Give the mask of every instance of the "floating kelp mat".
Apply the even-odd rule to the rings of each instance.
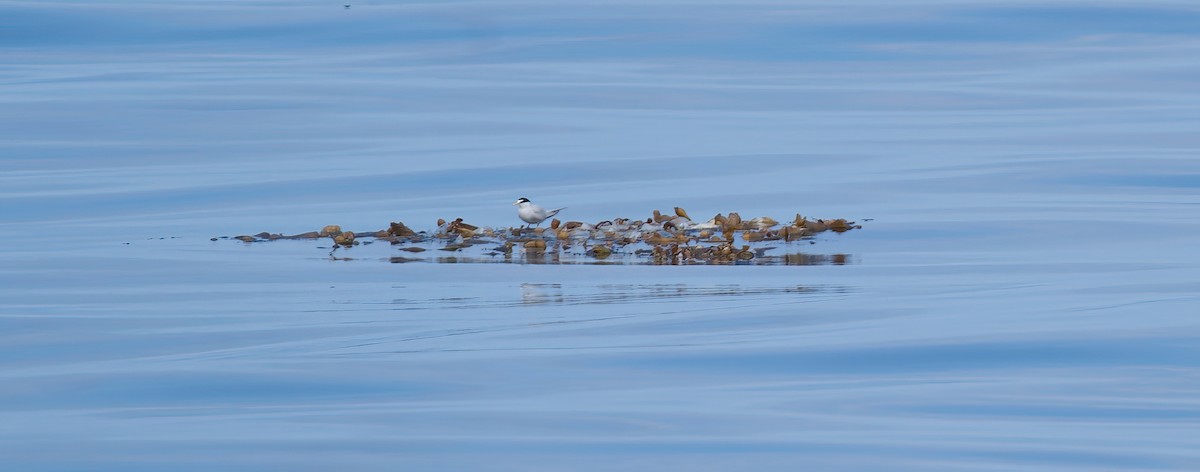
[[[682,208],[676,207],[671,215],[656,210],[646,219],[615,218],[594,223],[553,219],[544,227],[487,228],[469,224],[462,219],[438,220],[436,230],[417,232],[402,222],[391,222],[387,229],[363,232],[344,231],[339,225],[330,225],[316,231],[292,235],[264,232],[253,235],[216,238],[258,243],[279,240],[329,240],[333,245],[317,247],[328,251],[331,258],[345,260],[374,257],[375,254],[354,254],[363,250],[357,246],[386,242],[396,250],[386,258],[391,262],[577,264],[722,265],[806,265],[847,264],[851,259],[844,254],[822,255],[799,251],[816,243],[815,235],[825,232],[841,233],[862,228],[854,222],[844,219],[810,219],[799,214],[783,223],[771,217],[742,218],[739,213],[718,214],[703,222],[694,222]]]

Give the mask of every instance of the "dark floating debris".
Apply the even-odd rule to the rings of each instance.
[[[395,238],[406,238],[417,237],[417,233],[409,228],[401,222],[392,222],[387,230],[385,231],[388,237]]]
[[[826,231],[841,233],[862,228],[848,219],[810,219],[799,214],[786,223],[765,216],[746,219],[736,212],[718,214],[703,222],[694,222],[683,208],[675,207],[670,214],[655,210],[645,219],[616,218],[595,223],[554,219],[545,228],[486,228],[470,224],[459,218],[449,221],[439,218],[436,230],[431,233],[415,231],[402,222],[393,222],[384,230],[359,232],[343,231],[339,225],[328,225],[318,231],[287,235],[263,232],[250,236],[237,236],[232,239],[249,243],[282,239],[308,239],[331,238],[334,244],[330,256],[340,248],[348,249],[361,243],[358,238],[368,237],[400,246],[398,250],[414,254],[426,251],[429,246],[442,251],[455,253],[454,257],[425,258],[396,256],[389,259],[393,262],[427,262],[432,261],[475,262],[580,263],[641,263],[662,265],[715,264],[768,264],[789,265],[848,264],[847,255],[822,256],[798,253],[772,257],[768,252],[779,247],[761,245],[776,242],[788,243],[807,240],[811,245],[813,236]],[[517,253],[523,259],[512,260]],[[464,252],[477,247],[470,255]]]

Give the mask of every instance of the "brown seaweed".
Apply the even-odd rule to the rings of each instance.
[[[391,222],[384,230],[357,232],[345,231],[338,225],[326,225],[321,230],[289,235],[266,232],[232,238],[246,243],[284,239],[315,239],[329,237],[334,241],[333,250],[350,248],[361,243],[359,237],[369,237],[399,245],[442,241],[441,251],[456,252],[476,245],[485,244],[493,248],[489,254],[511,256],[518,245],[528,263],[545,256],[556,262],[561,253],[582,245],[582,255],[597,260],[605,260],[617,254],[642,258],[653,264],[727,264],[746,263],[765,256],[770,247],[753,247],[758,244],[778,241],[785,243],[812,239],[816,234],[828,231],[840,233],[862,228],[848,219],[809,219],[798,213],[786,224],[766,215],[745,220],[738,212],[719,213],[704,223],[693,221],[682,207],[674,207],[671,214],[655,210],[646,218],[614,218],[594,223],[553,219],[546,228],[513,227],[503,228],[482,227],[465,222],[463,218],[439,219],[437,229],[429,233],[416,231],[401,222]],[[422,247],[407,245],[397,250],[415,253],[426,251]],[[796,264],[799,260],[782,258],[783,264]],[[832,263],[844,263],[846,259],[830,259]],[[749,244],[734,245],[739,240]],[[410,258],[396,257],[404,262]]]

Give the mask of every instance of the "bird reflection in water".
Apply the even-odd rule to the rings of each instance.
[[[563,293],[561,284],[546,284],[524,283],[520,285],[523,304],[563,303],[565,298]]]

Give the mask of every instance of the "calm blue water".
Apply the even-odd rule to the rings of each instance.
[[[0,254],[0,461],[8,471],[380,470],[757,470],[1188,471],[1200,469],[1200,158],[1200,9],[1183,2],[865,2],[547,2],[362,3],[278,1],[0,1]],[[325,240],[249,244],[209,238],[267,231],[295,234],[337,223],[348,229],[379,229],[396,220],[421,230],[457,216],[486,227],[519,224],[509,203],[521,195],[565,210],[564,218],[595,221],[682,206],[699,218],[730,211],[788,219],[794,214],[858,219],[865,229],[779,249],[822,257],[849,255],[850,265],[697,267],[388,263],[401,253],[385,243],[353,248],[331,261]]]

